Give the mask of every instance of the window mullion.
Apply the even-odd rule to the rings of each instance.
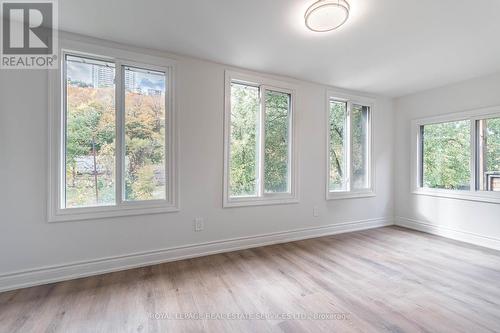
[[[67,54],[63,53],[63,59],[62,98],[62,105],[63,111],[61,114],[62,119],[61,120],[62,130],[60,134],[60,140],[61,144],[60,149],[60,160],[58,164],[58,177],[60,184],[58,187],[58,208],[66,208],[67,203],[66,196],[67,198],[66,187],[66,158],[67,136],[67,79],[67,65],[66,58]]]
[[[124,83],[123,76],[124,68],[122,62],[116,61],[115,82],[115,109],[116,111],[115,116],[116,126],[115,158],[116,168],[115,172],[116,196],[116,205],[120,205],[123,203],[124,195],[124,183],[123,179],[125,162],[124,161],[125,152],[124,147],[124,125],[125,121],[124,110]]]
[[[172,73],[169,69],[166,73],[167,78],[165,83],[167,86],[165,93],[165,97],[164,101],[165,105],[165,117],[164,121],[165,131],[164,138],[165,142],[164,153],[164,158],[163,162],[166,170],[165,174],[171,186],[165,186],[165,198],[168,202],[172,202],[173,196],[172,190],[175,187],[171,185],[174,180],[172,167],[173,153],[173,145],[170,144],[173,140],[172,132],[173,130],[172,125],[173,119],[172,106],[169,102],[173,99],[171,94],[173,85],[171,79],[172,81]]]
[[[265,104],[266,89],[261,86],[260,91],[260,107],[258,121],[258,147],[259,145],[258,154],[258,187],[259,185],[258,196],[263,197],[265,192],[264,185],[264,173],[265,163],[264,159],[265,143],[265,114],[266,102]]]
[[[290,93],[288,104],[289,109],[288,110],[288,159],[287,180],[288,178],[287,185],[287,192],[292,192],[292,172],[294,172],[293,168],[294,168],[292,156],[293,154],[292,148],[293,150],[295,143],[294,141],[293,124],[294,110],[292,109],[293,105],[292,100],[292,96]]]
[[[418,142],[417,153],[418,151],[417,160],[417,181],[418,187],[424,187],[424,133],[424,127],[423,125],[419,125],[418,132]]]
[[[351,191],[352,187],[351,185],[353,173],[352,160],[352,140],[351,136],[352,130],[352,122],[351,118],[352,108],[352,104],[349,100],[347,103],[347,112],[346,145],[346,157],[347,161],[346,163],[348,172],[346,182],[346,191]]]
[[[478,143],[479,145],[477,126],[477,119],[472,118],[470,121],[471,131],[470,129],[471,150],[470,173],[470,191],[475,192],[478,190],[477,184],[478,168]]]
[[[367,182],[366,185],[371,189],[373,188],[372,165],[372,143],[373,145],[372,134],[373,127],[372,124],[372,108],[368,106],[367,110],[366,121],[366,136],[365,140],[366,150],[366,156],[365,165]]]

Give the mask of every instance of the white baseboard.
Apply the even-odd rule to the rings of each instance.
[[[496,250],[500,250],[500,239],[477,234],[453,228],[443,226],[439,226],[426,221],[421,221],[414,219],[402,217],[396,217],[395,220],[396,225],[420,231],[456,240],[469,243],[476,245],[494,249]]]
[[[299,240],[374,228],[386,226],[395,224],[392,218],[379,218],[373,219],[356,221],[334,224],[326,226],[305,228],[254,236],[236,238],[159,250],[105,258],[89,261],[72,263],[63,265],[44,267],[0,275],[0,292],[67,280],[151,265],[185,259],[238,250]]]

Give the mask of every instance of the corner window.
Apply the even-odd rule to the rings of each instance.
[[[371,138],[372,118],[372,104],[368,101],[358,102],[348,96],[336,97],[330,94],[328,101],[328,169],[327,195],[328,199],[370,196],[374,194],[371,156],[372,142]]]
[[[500,129],[500,110],[496,107],[451,115],[413,121],[417,140],[417,144],[414,151],[416,155],[414,159],[415,170],[413,176],[415,180],[414,193],[462,199],[500,203]]]
[[[226,72],[225,151],[224,207],[285,203],[296,201],[296,195],[294,174],[293,131],[293,90],[277,85],[271,85],[264,79]]]
[[[53,126],[59,139],[53,140],[52,158],[59,163],[52,165],[51,202],[49,221],[75,220],[172,211],[176,209],[175,177],[171,91],[170,67],[133,63],[115,57],[84,54],[76,51],[63,51],[60,75],[62,86],[60,93],[61,104],[54,102],[54,109]],[[53,75],[53,81],[59,79]]]

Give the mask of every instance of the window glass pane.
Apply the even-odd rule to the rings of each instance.
[[[112,63],[74,56],[67,55],[65,61],[66,76],[65,80],[66,88],[65,103],[66,107],[65,146],[65,198],[63,206],[67,208],[111,205],[115,203],[115,67]]]
[[[166,107],[165,103],[166,85],[166,73],[130,67],[124,67],[125,104],[125,163],[124,167],[125,189],[125,201],[157,200],[166,199],[166,186],[167,182],[165,161],[166,151],[165,123]]]
[[[478,121],[479,149],[479,161],[478,165],[479,169],[479,175],[478,180],[479,190],[488,191],[500,191],[500,118],[493,118],[491,119],[486,119]]]
[[[346,138],[347,132],[347,103],[345,102],[330,100],[329,119],[329,137],[330,143],[329,150],[329,191],[343,191],[347,190],[346,178],[348,177],[348,173],[346,165],[347,161],[346,155],[347,153],[346,146],[347,142]]]
[[[264,165],[264,189],[266,193],[278,193],[289,192],[288,184],[289,164],[289,144],[290,100],[290,95],[286,93],[266,90],[265,103],[265,132]]]
[[[351,121],[352,125],[351,132],[351,147],[352,151],[351,155],[352,161],[352,184],[351,186],[353,190],[367,189],[370,187],[369,182],[369,145],[368,141],[369,133],[369,116],[370,108],[367,106],[353,104],[351,112]]]
[[[238,83],[231,83],[231,104],[230,137],[229,178],[230,179],[229,190],[230,197],[245,196],[256,196],[258,192],[257,184],[258,156],[258,119],[260,107],[259,98],[259,88]]]
[[[421,127],[423,156],[422,161],[422,172],[423,176],[422,183],[422,187],[461,190],[470,190],[470,163],[471,159],[470,132],[470,120],[458,121],[426,125]]]

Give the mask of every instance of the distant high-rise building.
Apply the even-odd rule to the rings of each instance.
[[[92,68],[92,83],[94,88],[103,88],[112,87],[114,84],[115,73],[114,69],[109,67],[98,65],[93,65]]]
[[[163,95],[163,91],[158,89],[148,89],[147,94],[151,96]]]
[[[136,87],[137,82],[136,81],[136,77],[135,72],[128,70],[126,70],[125,73],[124,77],[125,81],[125,90],[133,92],[136,92],[137,86]]]

